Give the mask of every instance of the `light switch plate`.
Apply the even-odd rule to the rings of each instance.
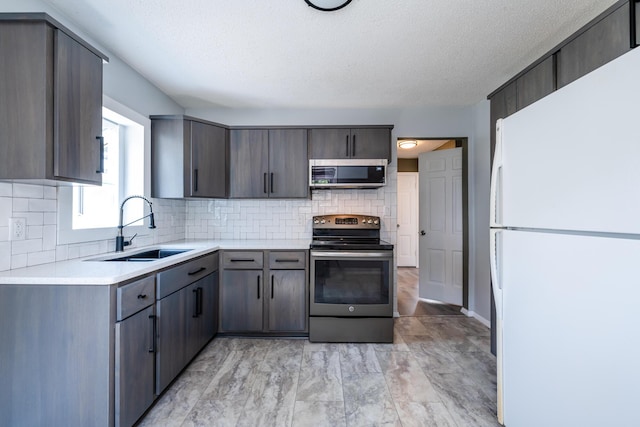
[[[9,222],[10,230],[10,240],[26,240],[26,218],[10,218]]]

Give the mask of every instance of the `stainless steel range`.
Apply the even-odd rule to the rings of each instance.
[[[350,214],[317,216],[313,217],[313,237],[311,245],[310,296],[310,310],[309,339],[313,342],[393,342],[393,245],[380,240],[380,217]]]

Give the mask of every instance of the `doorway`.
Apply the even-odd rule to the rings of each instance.
[[[420,235],[419,230],[423,228],[422,223],[418,229],[413,225],[412,216],[420,216],[420,211],[429,208],[418,203],[417,210],[410,201],[417,201],[419,197],[419,183],[414,190],[414,182],[419,182],[418,156],[423,152],[446,150],[457,147],[462,150],[461,190],[462,226],[462,255],[461,264],[462,286],[459,290],[463,308],[468,309],[468,215],[467,138],[410,138],[404,137],[398,139],[398,236],[397,240],[398,262],[398,311],[401,316],[419,315],[429,313],[436,313],[449,314],[456,311],[460,312],[460,306],[445,304],[440,301],[435,301],[419,298],[419,282],[420,268],[424,269],[430,267],[420,257],[419,245]],[[399,144],[410,140],[414,146],[409,148],[401,148]],[[410,256],[412,252],[416,252],[414,258]]]

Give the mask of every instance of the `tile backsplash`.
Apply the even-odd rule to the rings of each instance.
[[[395,166],[390,166],[387,171],[388,184],[383,188],[367,190],[314,190],[311,199],[299,200],[213,200],[195,201],[152,199],[157,229],[145,236],[139,236],[134,241],[134,247],[185,239],[311,239],[311,222],[314,215],[349,213],[380,216],[382,221],[381,238],[395,244],[396,240],[397,195]],[[58,187],[17,183],[0,182],[0,271],[113,252],[117,229],[113,229],[113,239],[104,239],[79,243],[57,245]],[[26,240],[10,240],[9,218],[24,218],[26,222]]]
[[[382,222],[381,238],[392,243],[396,241],[396,208],[397,204],[396,167],[389,167],[387,171],[388,182],[386,186],[378,189],[355,190],[313,190],[311,199],[297,200],[221,200],[187,201],[186,239],[300,239],[311,238],[312,230],[312,219],[314,215],[351,213],[379,216]]]
[[[98,240],[80,243],[57,245],[58,187],[17,183],[0,182],[0,272],[13,269],[99,254],[113,251],[117,229],[113,230],[114,239]],[[141,246],[183,239],[185,235],[185,202],[180,200],[170,200],[154,199],[153,203],[157,229],[148,235],[138,237],[134,242],[134,246]],[[26,222],[25,239],[10,241],[10,218],[24,218]]]

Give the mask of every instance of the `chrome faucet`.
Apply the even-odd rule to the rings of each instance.
[[[149,229],[155,229],[154,215],[152,209],[152,203],[146,198],[142,196],[138,195],[133,195],[124,199],[120,206],[118,231],[119,230],[118,236],[116,238],[116,247],[115,251],[120,252],[124,251],[125,246],[131,245],[133,238],[136,238],[137,232],[129,241],[125,241],[123,234],[123,228],[149,216]],[[129,223],[123,225],[123,212],[125,203],[132,198],[139,198],[145,200],[149,206],[150,213],[144,216]]]

